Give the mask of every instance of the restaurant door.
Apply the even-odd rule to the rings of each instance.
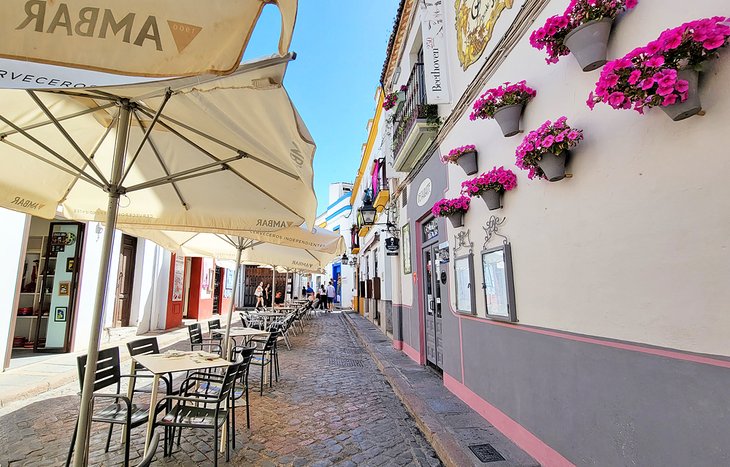
[[[130,324],[131,304],[136,252],[137,240],[134,236],[122,235],[119,264],[116,287],[116,294],[113,325],[115,327],[128,327]]]
[[[41,264],[42,279],[39,284],[38,316],[33,349],[37,352],[69,352],[75,313],[75,309],[84,235],[84,225],[76,222],[54,222],[50,226]]]
[[[442,318],[441,285],[440,281],[441,275],[441,267],[439,258],[438,235],[439,237],[438,219],[433,218],[422,224],[422,238],[425,244],[422,250],[422,273],[424,300],[425,346],[427,363],[441,370],[443,363]]]

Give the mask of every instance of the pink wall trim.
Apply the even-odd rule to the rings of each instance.
[[[403,346],[403,342],[398,340],[394,340],[392,341],[393,345],[393,349],[394,348],[398,350],[402,350]]]
[[[417,351],[406,343],[404,341],[402,344],[403,346],[402,351],[410,358],[415,362],[419,364],[422,364],[420,352]]]
[[[480,397],[454,378],[444,372],[443,376],[445,387],[453,393],[489,422],[496,428],[541,464],[552,467],[575,467],[575,465],[504,413]]]

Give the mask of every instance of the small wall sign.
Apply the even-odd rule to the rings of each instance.
[[[426,178],[420,184],[417,192],[416,201],[419,207],[425,205],[430,198],[432,190],[432,183],[430,178]]]

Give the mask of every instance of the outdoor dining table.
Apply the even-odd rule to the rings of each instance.
[[[267,331],[254,328],[247,328],[235,328],[230,330],[229,335],[232,338],[239,337],[243,337],[245,343],[248,343],[252,338],[258,336],[267,335],[270,333]],[[225,335],[225,328],[220,330],[213,330],[212,333],[216,335],[223,336]]]
[[[160,354],[150,354],[133,356],[132,360],[143,366],[154,375],[151,389],[150,404],[150,411],[145,442],[145,455],[149,447],[156,417],[155,410],[160,376],[168,373],[226,367],[233,363],[215,354],[201,351],[168,351]],[[130,384],[128,397],[132,397],[133,386]],[[135,367],[133,363],[131,373],[134,374]]]
[[[270,312],[250,311],[249,314],[263,318],[264,324],[264,329],[268,329],[268,323],[269,319],[277,318],[286,316],[286,313],[278,312]],[[274,308],[277,310],[286,310],[286,307],[281,307],[279,308]],[[293,309],[292,307],[288,309]]]

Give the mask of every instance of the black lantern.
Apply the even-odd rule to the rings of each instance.
[[[375,221],[376,214],[377,212],[375,207],[371,204],[364,204],[359,210],[361,217],[363,225],[373,225]]]
[[[342,256],[341,259],[341,263],[343,264],[347,264],[349,259],[345,252]]]

